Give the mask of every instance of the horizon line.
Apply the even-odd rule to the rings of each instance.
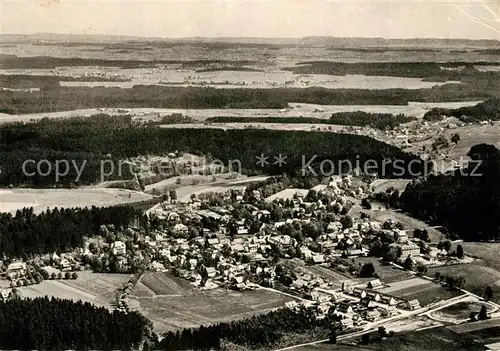
[[[145,36],[141,36],[125,34],[108,34],[94,33],[90,34],[45,32],[23,33],[8,33],[0,32],[0,36],[27,36],[48,35],[94,37],[104,36],[109,37],[117,37],[148,39],[167,40],[197,40],[208,39],[212,40],[221,39],[274,39],[297,40],[309,38],[340,39],[362,39],[395,40],[429,40],[452,41],[490,41],[500,43],[500,39],[484,38],[465,38],[461,37],[454,38],[432,37],[378,37],[350,36],[312,35],[288,37],[242,36],[197,36],[175,37]]]

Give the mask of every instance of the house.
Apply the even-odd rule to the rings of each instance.
[[[195,285],[199,285],[201,283],[202,279],[201,275],[195,272],[194,272],[189,275],[189,280],[193,282]]]
[[[71,263],[66,258],[62,258],[59,263],[58,265],[61,270],[67,270],[71,268]]]
[[[245,277],[240,275],[241,276],[237,276],[233,277],[231,283],[232,283],[232,287],[239,290],[244,290],[246,287],[245,281],[246,281]]]
[[[161,272],[161,271],[165,271],[165,268],[163,264],[157,261],[153,261],[150,265],[149,269],[152,271]]]
[[[420,255],[420,247],[414,243],[408,243],[410,244],[400,245],[399,246],[401,249],[401,253],[402,251],[401,257],[414,256]]]
[[[352,292],[353,295],[358,297],[361,298],[365,298],[367,295],[366,291],[358,287],[357,287],[353,289]]]
[[[335,323],[337,325],[335,326],[339,328],[342,330],[348,329],[353,327],[354,323],[353,325],[354,322],[352,318],[345,318]]]
[[[367,297],[368,298],[373,301],[378,302],[381,300],[380,296],[377,292],[371,291],[370,291],[366,293]]]
[[[381,313],[377,310],[369,310],[371,311],[367,311],[365,315],[365,319],[369,321],[374,321],[379,318],[380,318]]]
[[[16,277],[20,277],[24,276],[27,272],[27,267],[26,263],[22,262],[14,262],[8,265],[6,272],[7,276],[11,278]]]
[[[124,255],[126,252],[126,245],[124,242],[120,241],[115,241],[111,246],[112,251],[114,255]]]
[[[379,279],[375,279],[368,282],[367,287],[369,289],[375,289],[380,288],[384,285],[382,283]]]
[[[298,306],[298,303],[295,301],[289,301],[285,303],[285,307],[290,309],[294,308]]]
[[[206,273],[207,277],[212,278],[216,276],[217,274],[217,270],[213,267],[206,267],[205,270],[205,275]]]
[[[397,242],[403,244],[408,242],[408,237],[405,231],[403,230],[398,230],[396,229],[394,234],[395,234],[394,236]]]
[[[361,256],[363,255],[363,251],[360,249],[348,249],[344,251],[344,256],[349,257],[356,257]],[[347,240],[349,241],[347,242],[351,241],[353,244],[352,240]]]
[[[353,309],[351,305],[349,303],[343,302],[336,307],[335,312],[339,312],[345,314],[353,313]]]
[[[398,312],[395,306],[387,306],[389,307],[384,307],[382,310],[382,314],[384,317],[388,317],[393,316],[398,314]]]
[[[397,303],[395,299],[391,296],[385,295],[381,295],[380,298],[381,298],[380,301],[381,303],[386,304],[390,306],[395,306]]]
[[[317,291],[313,291],[309,294],[310,299],[319,303],[323,303],[328,301],[330,300],[329,296],[328,296]]]
[[[324,255],[313,255],[311,259],[311,262],[314,264],[320,264],[325,262]]]
[[[209,238],[211,239],[207,239],[207,241],[208,245],[212,246],[220,244],[219,243],[219,239],[217,238]]]
[[[179,223],[175,225],[173,229],[174,232],[180,234],[187,234],[189,230],[187,226],[181,223]]]
[[[416,299],[412,299],[414,300],[409,300],[404,302],[402,305],[402,307],[408,310],[414,310],[420,308],[420,304],[418,300]]]

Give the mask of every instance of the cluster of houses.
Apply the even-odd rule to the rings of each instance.
[[[287,307],[292,308],[297,308],[301,305],[315,308],[317,318],[323,318],[332,314],[337,316],[337,326],[341,329],[348,329],[379,320],[399,315],[405,311],[413,311],[420,308],[419,300],[402,300],[386,294],[376,291],[384,286],[380,280],[374,279],[364,286],[343,286],[341,291],[330,290],[320,287],[315,288],[307,295],[308,299],[300,302],[292,301],[287,303]]]

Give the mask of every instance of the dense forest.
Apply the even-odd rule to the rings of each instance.
[[[29,75],[8,74],[10,75],[0,75],[0,87],[15,89],[29,89],[31,88],[46,89],[56,88],[60,86],[59,82],[74,81],[128,81],[132,80],[128,78],[97,76],[83,76],[79,77],[65,76],[61,76]]]
[[[474,106],[463,107],[455,109],[434,108],[423,116],[424,120],[433,121],[442,119],[442,116],[455,117],[466,123],[471,122],[475,122],[491,120],[500,120],[500,97],[495,99],[489,99]]]
[[[401,124],[415,120],[415,118],[401,114],[396,115],[385,113],[368,113],[360,111],[342,112],[332,114],[331,119],[302,117],[215,117],[207,118],[205,122],[218,123],[283,123],[306,124],[326,124],[335,125],[358,126],[368,126],[382,130],[395,128]]]
[[[500,233],[500,151],[491,145],[481,144],[472,147],[468,154],[473,160],[467,169],[461,171],[457,171],[452,175],[442,175],[431,177],[423,182],[409,184],[406,189],[401,195],[399,202],[402,209],[414,216],[442,225],[465,240],[473,241],[499,239]]]
[[[500,79],[494,81],[488,80],[467,84],[447,84],[427,89],[387,89],[383,90],[365,89],[288,88],[257,89],[247,88],[237,88],[219,89],[208,87],[166,87],[154,85],[138,85],[131,88],[105,87],[73,87],[51,86],[50,88],[32,92],[18,91],[4,91],[0,96],[0,113],[19,114],[63,111],[98,107],[117,108],[168,108],[191,109],[218,109],[233,108],[237,109],[284,108],[290,103],[308,103],[326,105],[406,105],[410,102],[439,102],[481,100],[500,96]]]
[[[298,311],[284,308],[275,311],[241,320],[190,329],[185,329],[181,332],[169,332],[165,333],[155,349],[168,350],[205,350],[220,349],[221,343],[228,342],[248,348],[259,349],[268,349],[289,333],[306,334],[318,329],[323,332],[323,338],[328,337],[332,327],[333,317],[329,315],[324,319],[318,319],[312,309],[302,308]]]
[[[104,225],[113,225],[117,228],[126,227],[136,220],[143,220],[142,211],[129,206],[117,206],[113,207],[104,207],[56,209],[46,211],[38,215],[34,214],[32,208],[19,209],[15,215],[8,213],[0,213],[0,250],[6,257],[28,257],[33,254],[41,254],[57,252],[66,252],[77,247],[83,247],[83,238],[99,234],[99,226]]]
[[[45,298],[31,299],[11,299],[7,301],[0,301],[0,349],[5,350],[98,350],[127,350],[138,349],[151,324],[137,312],[126,313],[117,311],[112,312],[102,307],[96,307],[90,303],[74,302],[67,300]]]
[[[248,60],[170,60],[109,60],[89,58],[67,58],[44,56],[19,57],[14,55],[0,55],[0,69],[54,69],[58,67],[98,66],[103,67],[117,67],[130,69],[139,68],[152,68],[161,65],[176,65],[180,64],[184,67],[189,67],[210,64],[225,64],[235,66],[239,66],[256,64],[256,61]],[[143,42],[138,45],[111,44],[107,48],[118,49],[140,50],[143,49],[147,42]],[[77,46],[82,45],[82,43],[67,43],[68,46]],[[65,46],[66,44],[56,43],[57,46]],[[101,42],[94,45],[102,46]],[[89,47],[89,42],[84,45]],[[50,45],[50,43],[44,43],[44,45]],[[179,46],[179,44],[174,44],[174,46]],[[164,44],[169,46],[169,43]]]
[[[226,167],[236,167],[236,163],[229,161],[240,160],[242,170],[249,174],[265,173],[270,174],[296,173],[309,170],[308,163],[318,172],[318,167],[323,160],[331,160],[323,168],[323,174],[345,172],[360,165],[362,172],[366,161],[371,160],[370,170],[384,177],[408,177],[407,169],[410,161],[415,160],[412,170],[422,169],[424,161],[395,147],[366,136],[318,132],[245,129],[241,130],[200,129],[172,129],[149,126],[139,126],[132,123],[130,117],[95,116],[86,118],[52,120],[46,119],[36,123],[0,125],[0,185],[44,187],[51,186],[72,186],[77,177],[76,167],[70,165],[68,174],[56,181],[54,172],[56,160],[75,160],[79,168],[87,161],[77,184],[87,184],[120,178],[119,170],[123,169],[121,178],[130,179],[133,170],[129,167],[119,167],[119,160],[140,155],[164,155],[176,151],[208,155],[223,162]],[[48,169],[48,163],[42,164],[42,174],[35,168],[39,160],[48,160],[52,166],[52,173],[44,176]],[[101,163],[105,159],[116,165],[114,173],[107,168],[101,172]],[[280,154],[287,156],[286,164],[280,165],[273,163],[273,157]],[[256,161],[261,154],[269,156],[268,163],[261,167]],[[25,160],[35,160],[25,167],[26,174],[22,168]],[[397,160],[398,164],[389,162],[383,163],[384,160]],[[104,171],[111,174],[103,179]]]
[[[469,80],[474,77],[480,77],[488,75],[492,75],[498,78],[500,75],[496,72],[482,72],[473,67],[476,65],[497,65],[497,63],[483,62],[466,63],[462,62],[381,62],[359,63],[352,63],[325,61],[298,62],[297,66],[284,69],[299,74],[323,74],[338,75],[359,74],[371,76],[390,76],[414,78],[423,78],[434,81],[458,81]]]

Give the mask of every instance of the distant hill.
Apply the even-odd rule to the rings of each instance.
[[[14,34],[6,34],[0,35],[0,42],[9,43],[52,42],[50,43],[59,42],[66,43],[70,42],[111,43],[131,41],[144,41],[149,42],[153,41],[168,42],[217,42],[234,43],[257,44],[292,45],[308,46],[349,47],[434,47],[445,47],[462,48],[466,47],[483,48],[500,48],[500,41],[496,40],[447,39],[418,38],[412,39],[359,38],[336,37],[324,36],[311,36],[300,38],[269,38],[247,37],[219,37],[215,38],[201,37],[177,38],[144,37],[130,36],[98,35],[81,35],[46,33],[39,33],[30,35]]]

